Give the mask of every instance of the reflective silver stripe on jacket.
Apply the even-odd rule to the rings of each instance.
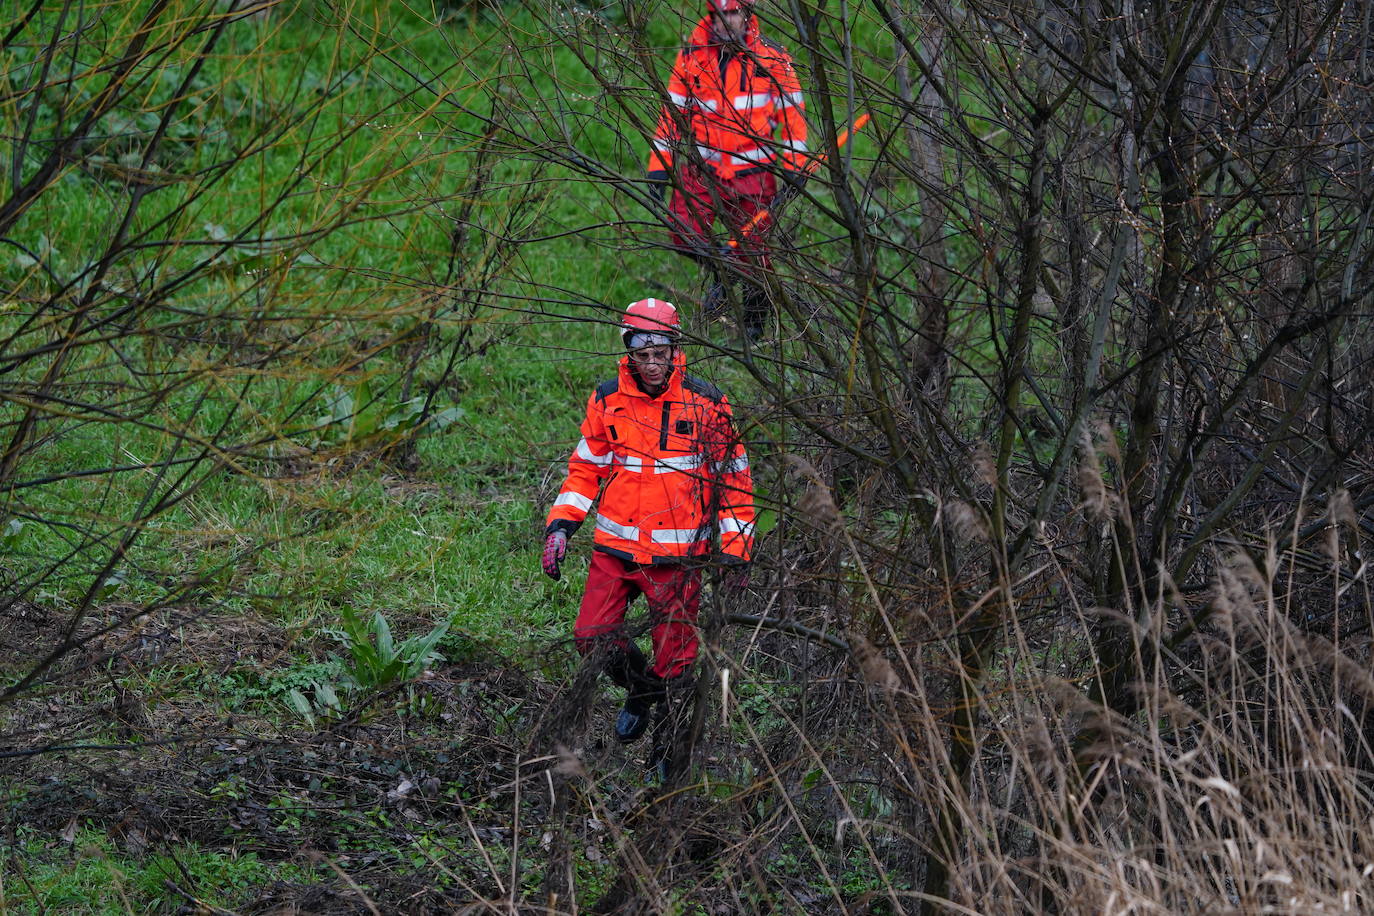
[[[701,529],[694,528],[692,529],[659,529],[651,532],[651,539],[654,543],[665,544],[691,544],[703,539]]]
[[[742,455],[718,465],[718,472],[724,474],[735,473],[739,473],[749,470],[749,464],[747,455]]]
[[[803,94],[799,91],[784,94],[779,100],[779,107],[797,107],[803,105]]]
[[[669,92],[670,101],[676,106],[680,108],[690,108],[694,106],[706,111],[715,111],[717,108],[717,103],[713,100],[687,96]]]
[[[584,436],[579,442],[576,448],[575,453],[576,457],[593,464],[600,466],[605,466],[610,464],[613,458],[613,453],[609,452],[603,455],[598,455],[591,451],[590,447]]]
[[[775,96],[770,93],[756,93],[750,94],[739,95],[732,98],[732,105],[737,110],[744,110],[757,107],[762,107],[769,104],[774,100]]]
[[[655,151],[662,152],[671,152],[673,148],[670,142],[659,140],[654,140],[652,146]]]
[[[597,515],[596,530],[603,531],[629,541],[638,541],[640,537],[640,531],[638,527],[620,524],[601,515]]]
[[[751,150],[742,150],[731,153],[734,157],[743,161],[754,162],[764,161],[773,158],[773,152],[769,149],[758,148]]]
[[[700,467],[704,461],[700,455],[686,455],[655,459],[654,473],[684,472],[694,470]]]
[[[755,149],[735,151],[729,155],[743,162],[759,162],[771,160],[774,156],[773,150],[766,148],[755,148]],[[704,162],[717,162],[723,160],[726,156],[722,151],[699,145],[696,149]]]
[[[746,537],[752,537],[755,525],[751,523],[742,522],[735,518],[727,515],[719,520],[719,529],[722,534],[733,533],[737,533]]]
[[[643,460],[640,456],[626,455],[622,453],[613,453],[616,460],[627,470],[635,472],[640,472],[643,468]]]
[[[555,501],[554,505],[568,505],[585,512],[589,510],[593,504],[593,500],[574,491],[563,491]]]
[[[808,151],[808,146],[804,141],[794,140],[784,140],[779,142],[779,146],[786,150],[794,152],[803,153]]]

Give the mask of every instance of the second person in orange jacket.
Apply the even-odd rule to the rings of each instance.
[[[797,190],[804,180],[807,133],[803,93],[787,49],[761,35],[752,0],[707,0],[708,11],[678,54],[668,82],[668,102],[660,116],[647,167],[647,178],[666,192],[670,185],[676,188],[669,209],[673,242],[680,250],[710,265],[718,277],[704,303],[708,313],[721,311],[726,299],[725,285],[735,273],[753,274],[741,290],[746,328],[756,337],[767,313],[767,299],[757,274],[769,266],[766,241],[772,220],[763,218],[740,241],[735,265],[717,266],[709,232],[718,216],[725,222],[731,238],[736,238],[755,215],[774,206],[779,178]]]

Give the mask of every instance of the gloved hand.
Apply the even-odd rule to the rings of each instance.
[[[780,189],[772,204],[774,208],[782,205],[794,198],[800,196],[809,178],[808,174],[799,170],[783,169],[780,174]]]
[[[562,531],[554,531],[546,537],[542,558],[542,567],[545,574],[557,582],[561,577],[560,563],[566,555],[567,543],[567,535]]]
[[[666,203],[670,186],[668,172],[659,170],[646,173],[646,181],[648,182],[651,192],[657,195],[662,203]]]

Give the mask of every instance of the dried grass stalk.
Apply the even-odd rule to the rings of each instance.
[[[992,538],[984,516],[973,506],[961,500],[951,500],[944,505],[951,529],[957,537],[966,542],[979,543],[988,543]]]
[[[1082,493],[1082,506],[1087,512],[1090,518],[1100,522],[1110,521],[1115,515],[1114,502],[1105,482],[1096,447],[1091,434],[1085,431],[1080,444],[1080,458],[1077,474],[1079,486]]]
[[[900,678],[890,661],[874,644],[861,634],[850,632],[847,636],[853,660],[866,683],[888,693],[897,692],[901,687]]]

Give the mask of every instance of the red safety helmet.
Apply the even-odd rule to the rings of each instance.
[[[708,0],[708,5],[710,12],[718,14],[731,12],[742,11],[747,13],[751,12],[754,6],[755,0]]]
[[[676,345],[681,337],[681,326],[676,307],[669,301],[650,297],[637,301],[629,305],[624,315],[621,325],[621,335],[625,346],[629,349],[631,340],[634,335],[643,333],[665,337],[668,344]]]

